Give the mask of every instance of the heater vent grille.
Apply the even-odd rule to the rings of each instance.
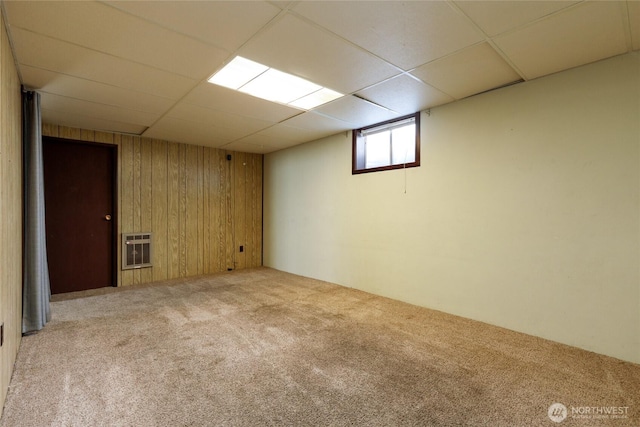
[[[152,267],[152,233],[126,233],[122,235],[122,270],[148,267]]]

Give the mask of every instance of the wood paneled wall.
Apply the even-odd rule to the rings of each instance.
[[[141,232],[153,232],[153,267],[121,271],[121,253],[118,247],[118,284],[124,286],[174,278],[185,277],[262,265],[262,155],[230,152],[224,150],[132,136],[90,131],[44,124],[43,134],[48,136],[118,145],[118,201],[117,226],[119,240],[122,233]]]
[[[0,10],[0,324],[4,323],[4,342],[0,350],[0,416],[2,411],[21,337],[22,295],[22,154],[21,129],[21,88]]]

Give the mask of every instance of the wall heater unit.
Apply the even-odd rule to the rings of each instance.
[[[148,267],[152,267],[152,233],[126,233],[122,235],[122,270]]]

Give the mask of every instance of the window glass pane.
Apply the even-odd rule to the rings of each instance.
[[[140,245],[142,250],[142,263],[145,264],[150,264],[150,247],[149,243],[144,243],[146,244]]]
[[[366,136],[365,145],[365,168],[372,168],[389,165],[390,163],[390,131],[385,131],[383,132],[377,133]]]
[[[415,124],[411,124],[409,125],[394,129],[392,132],[392,164],[396,165],[397,164],[411,163],[415,161]]]
[[[133,244],[127,244],[126,247],[127,265],[134,265],[135,263],[135,256],[136,254],[135,249]]]
[[[134,244],[136,245],[132,245],[135,247],[133,252],[134,262],[136,264],[142,264],[142,245],[140,244]]]

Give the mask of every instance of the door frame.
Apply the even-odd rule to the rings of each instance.
[[[112,272],[112,280],[111,287],[115,287],[119,286],[118,266],[119,265],[118,250],[119,221],[118,190],[119,149],[119,145],[115,144],[96,142],[67,138],[48,136],[42,135],[42,141],[62,142],[80,145],[101,146],[110,150],[112,161],[112,186],[113,190],[111,195],[113,208],[112,217],[113,226],[111,240],[112,262],[111,270]]]

